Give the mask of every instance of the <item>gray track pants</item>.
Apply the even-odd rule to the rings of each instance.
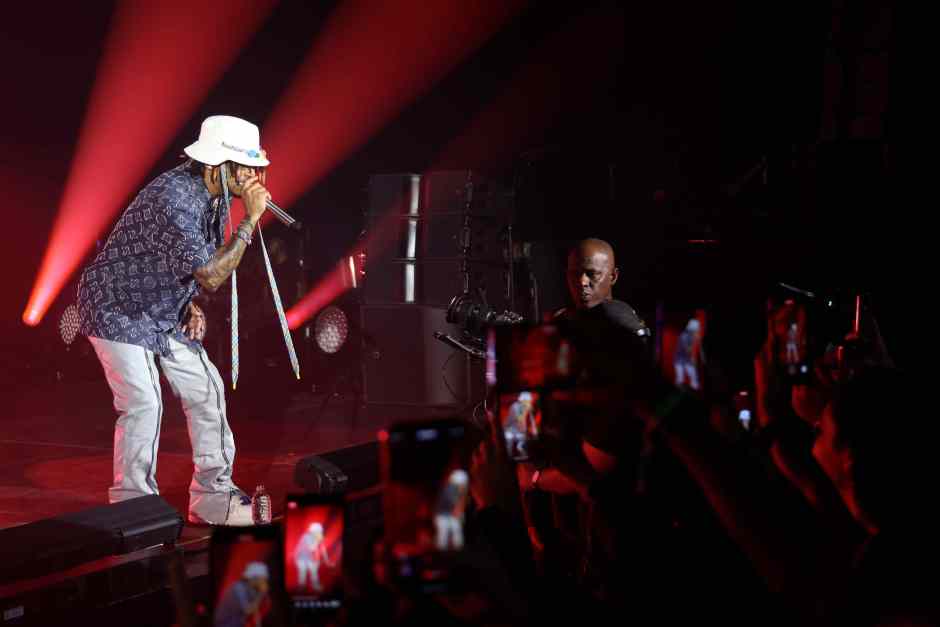
[[[163,406],[157,360],[154,353],[140,346],[90,337],[114,396],[114,407],[118,414],[114,435],[113,484],[108,491],[111,503],[158,492],[156,477],[158,449]],[[198,356],[181,343],[171,338],[170,345],[174,360],[159,358],[159,365],[176,396],[180,398],[186,418],[193,456],[194,472],[190,487],[190,511],[206,521],[223,522],[227,516],[231,492],[238,489],[232,481],[235,448],[233,435],[226,418],[223,380],[203,349]]]

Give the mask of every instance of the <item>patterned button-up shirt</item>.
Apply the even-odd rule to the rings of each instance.
[[[200,290],[192,272],[208,262],[217,247],[222,246],[222,221],[218,199],[213,200],[201,176],[189,170],[185,163],[160,175],[145,187],[123,213],[94,261],[83,270],[78,287],[79,331],[85,335],[139,346],[169,357],[168,337],[172,336],[194,349],[199,349],[199,343],[188,339],[180,330],[189,302]]]

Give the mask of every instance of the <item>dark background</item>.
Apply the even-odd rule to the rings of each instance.
[[[897,122],[901,115],[894,13],[887,2],[706,3],[666,1],[640,4],[535,2],[418,100],[414,101],[290,208],[305,221],[307,279],[313,282],[345,253],[363,227],[364,189],[372,174],[425,171],[476,114],[515,89],[532,112],[548,107],[557,112],[549,124],[490,162],[451,155],[446,166],[478,168],[516,189],[515,238],[537,243],[545,270],[558,266],[558,252],[579,236],[598,236],[614,244],[622,274],[615,293],[650,317],[656,300],[712,304],[725,321],[730,343],[744,364],[761,339],[763,300],[776,280],[815,290],[861,289],[869,292],[890,349],[903,366],[911,353],[915,330],[909,322],[913,243],[919,209],[899,200]],[[49,377],[62,353],[55,326],[75,287],[71,282],[37,329],[20,321],[61,196],[114,4],[32,2],[6,7],[0,26],[0,58],[5,59],[5,95],[0,101],[0,177],[4,210],[2,317],[3,381]],[[335,3],[282,1],[184,127],[147,179],[175,164],[180,149],[192,141],[204,116],[222,112],[262,121],[273,108]],[[534,61],[555,88],[527,93],[532,85],[512,83],[518,72]],[[566,36],[570,25],[594,11],[604,16],[606,29]],[[562,304],[561,275],[541,276],[547,305]],[[255,76],[257,88],[248,97],[242,86],[245,75]],[[117,161],[100,164],[102,178],[122,165]],[[193,42],[193,56],[212,41]],[[281,289],[289,307],[290,289]],[[508,119],[509,128],[526,120]]]

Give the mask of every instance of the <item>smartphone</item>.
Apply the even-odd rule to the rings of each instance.
[[[541,428],[542,418],[540,395],[538,391],[524,391],[499,394],[499,414],[509,457],[516,461],[527,461],[531,459],[531,453],[532,443],[538,440]]]
[[[795,382],[807,379],[811,372],[809,352],[807,307],[793,298],[788,298],[779,303],[774,304],[772,310],[768,312],[770,328],[776,349],[774,358],[778,367],[785,377]]]
[[[295,618],[307,614],[313,615],[337,611],[342,607],[344,596],[343,560],[345,525],[345,501],[342,495],[291,494],[287,497],[284,523],[283,560],[285,589]]]
[[[659,366],[665,377],[679,387],[698,394],[705,393],[705,353],[703,348],[707,327],[707,313],[704,308],[671,306],[663,302],[658,302],[656,309],[656,323],[657,331],[656,356]]]
[[[281,588],[279,552],[279,527],[272,525],[249,527],[214,527],[210,541],[210,570],[213,625],[262,625],[269,614],[277,614],[277,595]]]
[[[383,486],[383,498],[385,566],[388,577],[404,590],[420,592],[444,591],[450,587],[450,576],[455,557],[464,547],[464,514],[469,498],[469,476],[467,472],[470,452],[467,429],[463,421],[455,418],[397,422],[379,433],[379,439]]]

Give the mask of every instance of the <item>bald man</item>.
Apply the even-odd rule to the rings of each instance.
[[[567,282],[573,305],[556,311],[554,318],[579,319],[603,318],[645,339],[649,337],[649,329],[629,304],[612,298],[612,289],[619,277],[614,251],[606,241],[594,238],[579,241],[569,252],[567,263]],[[523,477],[521,473],[528,472],[529,464],[521,465],[520,477],[524,489],[533,487],[557,494],[579,493],[586,498],[590,483],[610,473],[615,469],[623,438],[618,422],[605,415],[599,415],[585,420],[581,447],[584,458],[568,460],[572,463],[563,470],[556,468],[543,468],[539,473],[532,473],[531,478]]]
[[[588,412],[578,418],[582,431],[574,445],[577,453],[570,453],[557,463],[534,471],[529,464],[519,464],[519,480],[523,490],[535,490],[550,493],[555,501],[552,510],[565,509],[571,505],[567,497],[576,495],[581,501],[594,501],[593,486],[613,485],[625,494],[630,493],[629,479],[631,466],[620,461],[635,457],[636,439],[632,434],[631,422],[627,417],[603,411]],[[599,239],[591,238],[580,241],[569,252],[567,264],[567,283],[573,306],[555,311],[555,318],[576,319],[602,318],[646,340],[650,336],[647,327],[629,304],[612,298],[612,289],[620,276],[611,244]],[[569,529],[567,533],[582,534],[590,531]],[[544,528],[535,530],[536,535],[544,535]]]
[[[603,316],[644,338],[649,337],[649,330],[631,306],[624,302],[613,298],[612,289],[619,277],[614,251],[607,241],[589,237],[575,245],[569,253],[567,263],[567,285],[573,304],[572,308],[564,308],[556,312],[555,316],[568,318],[598,315]]]

